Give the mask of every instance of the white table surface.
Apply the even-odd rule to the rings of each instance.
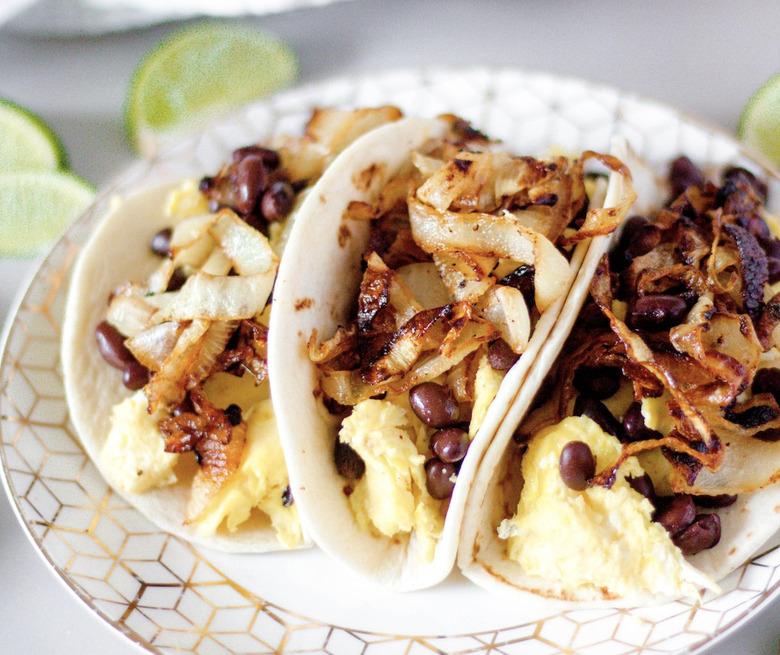
[[[734,131],[741,110],[753,91],[780,68],[780,14],[776,0],[733,3],[706,1],[673,2],[469,0],[409,1],[354,0],[251,20],[288,40],[300,55],[303,83],[331,76],[403,66],[457,65],[482,64],[544,70],[599,81],[669,103],[687,113]],[[0,93],[39,113],[61,134],[75,171],[98,186],[105,184],[134,160],[122,134],[122,105],[131,72],[139,57],[173,28],[171,24],[91,38],[40,38],[0,32]],[[2,493],[0,497],[0,653],[137,653],[140,649],[103,622],[63,584],[38,555]],[[778,653],[780,600],[704,651],[708,655]],[[34,260],[0,260],[0,317],[6,317],[18,290],[35,266]]]

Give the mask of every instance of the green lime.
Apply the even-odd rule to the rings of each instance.
[[[19,170],[36,170],[64,168],[66,164],[65,151],[59,138],[37,115],[9,100],[0,98],[0,172]]]
[[[68,171],[45,171],[0,172],[0,256],[24,257],[33,255],[59,235],[95,198],[95,190],[93,186]]]
[[[297,56],[287,44],[275,37],[247,26],[217,22],[203,22],[175,31],[144,56],[134,71],[126,101],[125,116],[127,135],[137,153],[148,156],[154,154],[183,134],[241,105],[280,89],[294,82],[299,74]]]
[[[777,73],[755,92],[748,102],[740,118],[737,130],[737,134],[741,140],[771,160],[776,166],[780,166],[780,73]]]

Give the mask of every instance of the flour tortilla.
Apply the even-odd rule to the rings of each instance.
[[[388,589],[405,591],[432,586],[448,576],[454,565],[466,496],[485,448],[525,380],[538,353],[555,324],[566,297],[566,292],[540,317],[526,351],[505,378],[463,462],[449,506],[443,530],[431,562],[421,562],[415,535],[391,539],[375,537],[359,529],[343,490],[344,482],[333,464],[333,446],[338,434],[339,420],[328,413],[315,391],[319,388],[317,367],[310,361],[306,344],[315,329],[321,339],[330,337],[338,327],[350,321],[361,278],[361,261],[368,239],[369,223],[341,219],[350,201],[372,202],[388,180],[410,160],[410,151],[446,131],[446,124],[434,119],[409,118],[376,129],[344,152],[322,177],[319,194],[311,194],[299,212],[297,227],[289,242],[278,273],[269,336],[269,361],[272,393],[289,468],[291,486],[303,520],[312,538],[320,547],[368,579]],[[590,240],[577,245],[569,264],[573,280],[590,246]],[[361,184],[366,176],[360,173],[374,168],[370,187]]]
[[[458,554],[458,566],[468,578],[480,586],[518,603],[532,603],[537,610],[576,606],[602,607],[629,607],[661,603],[672,599],[643,594],[628,598],[613,598],[603,590],[594,588],[565,589],[560,583],[527,574],[518,563],[506,558],[506,542],[497,536],[498,523],[516,510],[522,484],[509,482],[508,470],[513,432],[527,412],[537,391],[556,359],[573,326],[586,297],[599,260],[613,240],[619,239],[619,232],[609,237],[598,237],[594,242],[566,301],[554,330],[543,347],[525,383],[509,407],[504,420],[485,454],[471,488],[466,507]],[[780,524],[780,484],[775,484],[750,494],[741,494],[733,505],[718,510],[722,527],[721,540],[715,547],[686,559],[700,575],[703,587],[710,580],[721,580],[769,542]],[[638,197],[631,214],[645,215],[661,206],[666,199],[666,190],[647,165],[635,155],[623,140],[613,142],[612,152],[631,169]],[[613,201],[613,187],[608,190],[605,205]]]
[[[84,449],[111,486],[117,488],[110,471],[103,466],[100,455],[109,432],[111,408],[132,393],[122,385],[121,372],[106,363],[100,354],[94,336],[95,327],[104,319],[109,295],[114,288],[128,280],[142,280],[159,266],[159,259],[148,246],[153,235],[171,223],[164,211],[169,193],[181,185],[177,183],[148,188],[126,198],[100,222],[75,265],[68,296],[63,327],[62,356],[65,390],[71,418]],[[140,493],[119,493],[157,527],[192,542],[223,551],[236,552],[261,552],[284,549],[269,522],[255,513],[233,533],[221,527],[214,535],[202,536],[194,526],[184,524],[192,477],[197,469],[193,458],[185,458],[193,463],[189,468],[181,460],[177,472],[180,481],[173,485]]]

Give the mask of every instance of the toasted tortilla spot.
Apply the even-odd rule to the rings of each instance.
[[[383,164],[373,163],[366,168],[354,174],[352,178],[355,188],[361,191],[368,191],[372,186],[375,180],[381,178],[385,167]]]
[[[351,233],[349,229],[346,225],[340,225],[338,232],[338,244],[340,248],[345,248],[351,238]]]
[[[314,305],[314,300],[311,298],[304,298],[296,301],[294,307],[295,311],[299,311],[310,308]]]

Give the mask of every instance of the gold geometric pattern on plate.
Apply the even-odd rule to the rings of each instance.
[[[313,107],[320,105],[355,106],[394,103],[410,114],[427,115],[454,111],[518,151],[534,153],[553,143],[570,150],[606,149],[613,134],[625,135],[640,153],[656,164],[685,151],[701,164],[729,162],[752,167],[777,195],[780,185],[775,175],[750,159],[729,136],[684,118],[669,108],[608,88],[582,81],[514,70],[396,70],[358,79],[338,79],[295,90],[250,107],[185,142],[159,160],[139,164],[132,168],[69,230],[43,262],[9,324],[0,373],[1,454],[6,487],[19,518],[51,566],[83,601],[129,638],[153,652],[237,653],[316,652],[370,655],[432,653],[597,653],[601,655],[692,652],[770,601],[780,585],[780,551],[769,549],[722,581],[723,594],[697,604],[684,601],[631,610],[575,610],[479,632],[441,636],[396,635],[339,627],[267,601],[222,573],[207,552],[157,529],[108,487],[83,452],[68,418],[60,370],[59,343],[66,288],[74,259],[111,197],[151,183],[214,172],[233,148],[265,138],[269,133],[298,132]],[[482,592],[474,588],[475,604]]]

